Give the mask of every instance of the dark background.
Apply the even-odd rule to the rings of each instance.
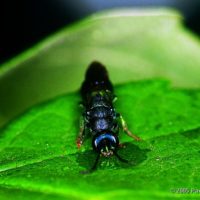
[[[52,33],[69,24],[81,19],[88,15],[100,10],[119,7],[149,7],[164,6],[173,7],[183,13],[185,20],[184,22],[186,26],[199,36],[200,32],[200,0],[1,0],[0,5],[0,22],[1,26],[0,33],[0,63],[4,62],[10,58],[18,54]]]

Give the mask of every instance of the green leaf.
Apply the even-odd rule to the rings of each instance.
[[[113,83],[119,83],[155,77],[164,77],[170,80],[175,87],[200,87],[200,62],[199,55],[200,49],[199,40],[193,35],[184,29],[180,22],[181,16],[174,11],[163,9],[144,9],[138,10],[126,9],[126,10],[106,12],[92,16],[70,27],[66,28],[42,42],[23,54],[3,65],[0,69],[0,125],[4,124],[18,114],[35,104],[67,92],[71,92],[77,90],[80,86],[86,68],[91,61],[98,60],[104,63],[108,67]]]
[[[3,124],[32,105],[56,96],[60,96],[33,107],[7,125],[4,129],[0,129],[0,195],[1,199],[116,199],[197,199],[199,195],[200,169],[199,151],[200,143],[200,91],[196,88],[200,87],[200,76],[199,40],[182,27],[179,21],[180,17],[175,11],[161,10],[137,10],[113,11],[91,17],[60,32],[11,61],[3,65],[0,69],[0,124]],[[115,92],[118,97],[116,107],[126,120],[131,130],[142,138],[141,142],[134,141],[121,132],[120,141],[126,144],[126,148],[119,150],[119,154],[124,158],[130,160],[129,164],[119,162],[115,157],[108,159],[102,158],[97,171],[87,175],[79,174],[81,170],[89,169],[92,165],[96,156],[91,147],[91,137],[87,140],[81,150],[76,149],[75,140],[79,129],[78,125],[81,112],[77,105],[80,100],[78,92],[71,92],[80,87],[86,67],[94,58],[107,66],[112,80],[115,85]],[[168,80],[158,79],[154,77],[162,77]]]
[[[121,112],[128,123],[130,129],[141,137],[144,140],[140,142],[135,142],[127,136],[121,132],[120,135],[120,141],[126,143],[126,148],[119,150],[119,154],[130,161],[130,164],[124,164],[118,161],[115,157],[108,159],[102,158],[97,171],[86,175],[80,174],[80,171],[88,169],[92,166],[95,158],[95,154],[91,148],[91,137],[86,142],[80,152],[76,147],[75,140],[79,130],[78,123],[78,119],[81,113],[77,106],[80,99],[78,93],[74,93],[63,96],[51,101],[34,107],[12,123],[1,133],[0,146],[0,177],[1,195],[2,199],[14,198],[25,199],[39,199],[42,197],[45,199],[119,199],[123,198],[130,199],[160,199],[164,198],[172,199],[181,197],[197,199],[198,194],[175,194],[170,190],[179,188],[198,189],[200,178],[199,174],[200,166],[199,154],[200,138],[200,124],[199,120],[200,114],[200,91],[184,90],[177,90],[171,89],[166,81],[156,80],[144,81],[125,84],[116,87],[116,93],[119,98],[116,106],[117,110]]]

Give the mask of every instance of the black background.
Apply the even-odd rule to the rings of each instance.
[[[100,10],[118,7],[135,7],[164,6],[173,7],[183,13],[185,20],[185,25],[198,35],[200,34],[200,1],[198,0],[111,0],[52,0],[1,0],[0,5],[0,22],[1,26],[0,33],[0,63],[4,62],[10,58],[18,54],[31,46],[50,34],[69,24],[74,22],[88,15]]]

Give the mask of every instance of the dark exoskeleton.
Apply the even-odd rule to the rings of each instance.
[[[92,136],[92,142],[93,148],[98,154],[94,166],[90,169],[93,170],[96,168],[100,155],[107,157],[115,155],[122,161],[126,162],[126,160],[120,157],[117,153],[118,149],[121,145],[118,138],[119,130],[121,127],[125,133],[136,140],[140,140],[140,138],[129,131],[125,122],[121,115],[115,111],[113,104],[117,97],[113,93],[113,87],[109,79],[107,71],[105,67],[101,63],[94,61],[90,65],[86,73],[85,80],[82,85],[81,89],[82,103],[84,110],[80,120],[80,130],[79,135],[77,139],[77,145],[79,149],[82,144],[87,133]]]

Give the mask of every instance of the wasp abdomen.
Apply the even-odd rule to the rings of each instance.
[[[113,91],[113,87],[109,79],[107,71],[105,67],[100,63],[96,61],[95,61],[91,63],[87,71],[85,76],[85,80],[82,85],[81,90],[81,95],[83,99],[83,101],[87,102],[88,101],[87,97],[89,96],[87,95],[91,95],[92,92],[97,91],[107,91],[105,90]]]

